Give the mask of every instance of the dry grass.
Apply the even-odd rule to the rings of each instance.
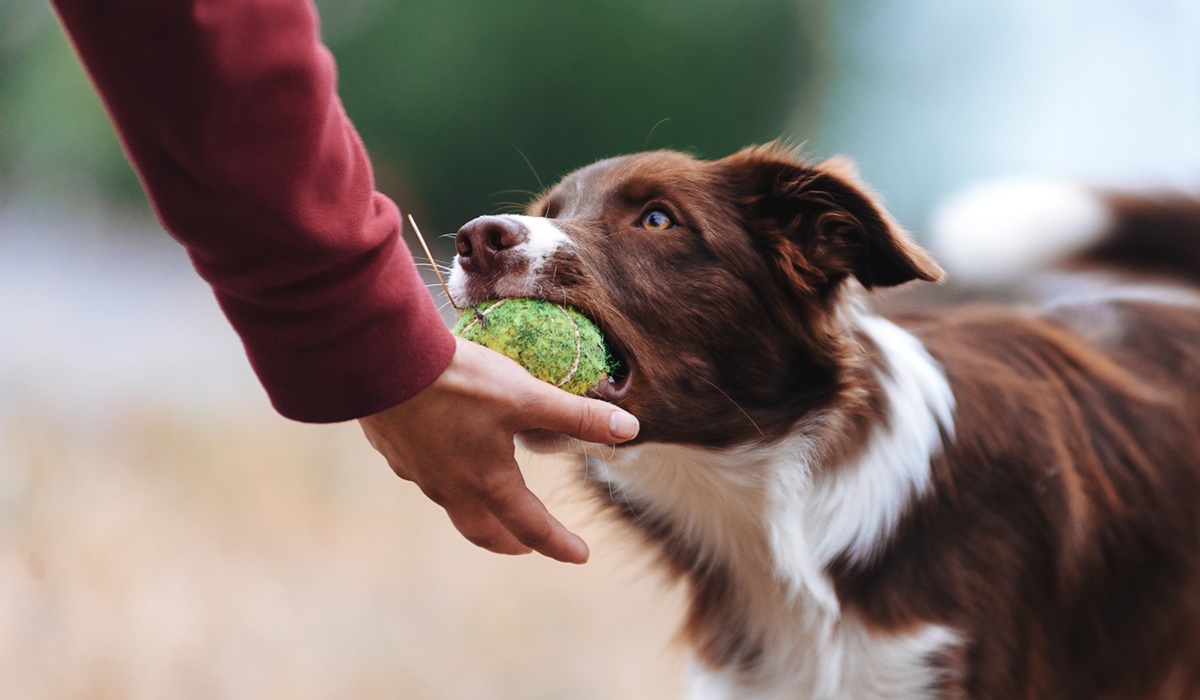
[[[682,651],[671,643],[681,608],[677,595],[651,574],[646,560],[625,544],[619,527],[594,516],[564,463],[532,460],[525,469],[531,484],[558,515],[592,544],[593,562],[575,568],[532,557],[507,558],[483,553],[459,538],[439,509],[390,473],[352,425],[317,427],[291,424],[260,409],[244,409],[229,418],[186,419],[165,409],[113,416],[84,430],[30,406],[0,429],[0,698],[273,698],[552,699],[669,698],[681,695]]]

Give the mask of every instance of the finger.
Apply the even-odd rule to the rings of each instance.
[[[455,528],[469,541],[478,546],[494,553],[516,555],[527,554],[534,550],[519,541],[496,517],[483,506],[473,502],[463,502],[444,506]]]
[[[574,395],[545,384],[530,406],[529,417],[533,423],[524,429],[546,429],[561,433],[589,442],[605,444],[621,443],[636,437],[640,428],[637,417],[607,402]]]
[[[545,556],[567,563],[583,564],[588,560],[590,553],[586,543],[579,537],[571,532],[549,513],[540,499],[529,490],[519,477],[502,485],[494,486],[485,497],[492,514],[520,543]]]

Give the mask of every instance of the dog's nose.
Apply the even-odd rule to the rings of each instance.
[[[483,216],[468,222],[457,232],[455,244],[461,267],[468,272],[485,273],[493,269],[501,253],[527,240],[528,232],[521,223],[508,217],[494,216]]]

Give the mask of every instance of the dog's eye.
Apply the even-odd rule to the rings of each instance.
[[[646,230],[651,231],[663,231],[672,228],[674,224],[670,217],[662,211],[657,209],[650,211],[644,215],[641,221],[641,227]]]

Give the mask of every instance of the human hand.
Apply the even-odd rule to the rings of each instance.
[[[454,526],[472,543],[496,553],[522,554],[534,551],[563,562],[584,563],[590,555],[586,544],[554,518],[526,486],[514,457],[514,435],[519,431],[545,429],[591,442],[613,444],[635,438],[639,425],[632,415],[608,403],[569,394],[535,378],[509,358],[474,343],[457,338],[457,349],[449,366],[437,380],[418,395],[391,409],[359,419],[368,441],[385,457],[395,474],[418,485],[427,496],[446,510]]]

